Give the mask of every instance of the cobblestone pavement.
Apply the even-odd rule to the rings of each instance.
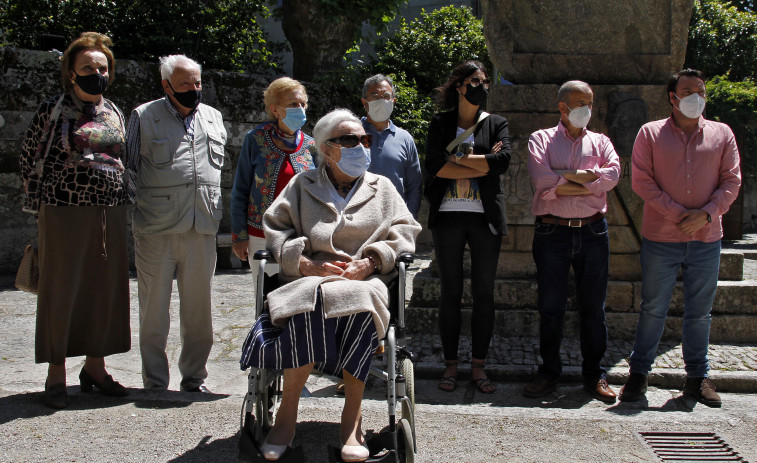
[[[503,337],[494,335],[492,341],[488,357],[489,363],[500,365],[510,365],[536,368],[539,364],[538,339],[530,337]],[[711,345],[709,351],[710,366],[712,370],[731,371],[757,371],[757,345]],[[411,352],[418,353],[420,362],[443,363],[441,342],[437,334],[425,334],[408,340]],[[668,342],[660,342],[660,353],[652,368],[661,369],[682,369],[684,365],[680,343]],[[632,352],[633,342],[610,342],[608,346],[606,358],[619,360],[605,367],[623,369],[628,369],[627,356]],[[563,366],[580,367],[582,359],[578,340],[564,339],[561,354]],[[460,345],[461,363],[470,362],[470,337],[461,337]]]

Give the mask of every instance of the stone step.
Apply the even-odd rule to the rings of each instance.
[[[745,280],[743,281],[718,281],[718,289],[713,307],[713,315],[747,315],[757,317],[757,280]],[[535,309],[537,305],[537,282],[532,279],[496,279],[494,293],[496,308],[503,311],[518,309]],[[641,281],[609,281],[606,304],[606,312],[623,313],[638,313],[641,296]],[[428,268],[416,273],[412,282],[412,296],[410,305],[417,307],[437,307],[440,294],[440,282]],[[682,282],[677,282],[671,300],[670,315],[681,316],[683,308],[683,299]],[[470,280],[465,279],[462,302],[464,306],[471,306]],[[576,310],[575,292],[572,283],[569,288],[568,310]]]
[[[744,314],[740,315],[713,315],[710,336],[711,342],[728,343],[757,343],[757,315]],[[534,309],[495,310],[494,335],[506,337],[539,337],[539,313]],[[430,333],[438,333],[438,308],[409,306],[406,310],[406,322],[410,335],[418,336]],[[608,336],[611,340],[633,342],[635,335],[638,313],[633,312],[625,313],[607,312],[606,317]],[[662,340],[680,342],[682,319],[681,315],[669,315]],[[577,339],[579,335],[579,321],[577,312],[570,310],[565,315],[565,337]],[[471,336],[470,323],[472,308],[462,308],[462,335]]]
[[[506,251],[502,250],[498,261],[497,278],[508,279],[532,278],[536,278],[536,269],[531,252]],[[632,254],[618,254],[610,254],[609,272],[610,280],[623,281],[641,281],[641,267],[638,253]],[[719,280],[739,281],[743,280],[744,250],[728,249],[724,248],[721,253],[721,258],[719,274]],[[469,251],[465,249],[463,265],[466,278],[470,276],[471,263]],[[434,276],[438,273],[435,259],[430,265]]]

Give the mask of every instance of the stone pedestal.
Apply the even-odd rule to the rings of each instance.
[[[634,140],[639,129],[646,121],[666,117],[669,112],[664,85],[592,85],[595,101],[589,129],[609,135],[621,160],[621,178],[617,187],[608,194],[608,207],[607,220],[611,227],[611,280],[640,280],[638,258],[643,202],[632,192],[630,181],[630,158]],[[535,271],[530,255],[534,218],[530,211],[534,191],[527,168],[528,150],[528,137],[536,130],[556,125],[560,117],[557,108],[557,93],[560,85],[549,84],[506,85],[492,87],[487,110],[504,115],[510,122],[512,157],[510,167],[502,179],[505,190],[509,236],[505,238],[500,268],[509,269],[499,277],[507,278],[533,277]],[[529,270],[518,262],[528,263]]]
[[[640,279],[638,259],[643,202],[630,190],[630,158],[634,141],[640,127],[648,121],[666,117],[670,110],[664,85],[669,75],[682,67],[693,0],[607,2],[599,0],[570,1],[566,0],[482,0],[485,34],[490,55],[499,73],[516,85],[499,85],[492,88],[487,109],[509,118],[513,160],[503,179],[506,193],[507,215],[511,232],[502,256],[502,267],[512,269],[502,277],[515,278],[533,275],[526,265],[507,266],[508,262],[529,262],[534,219],[531,210],[533,189],[527,169],[528,139],[532,132],[558,124],[557,93],[562,82],[576,79],[588,82],[594,90],[594,107],[589,129],[609,135],[621,160],[621,178],[617,187],[608,194],[608,220],[611,232],[611,279],[631,281]]]
[[[601,0],[481,0],[487,47],[493,63],[508,80],[517,83],[560,83],[574,79],[583,80],[590,83],[643,85],[664,83],[671,72],[680,68],[685,56],[693,0],[668,0],[662,1],[630,0],[623,2],[609,2]]]

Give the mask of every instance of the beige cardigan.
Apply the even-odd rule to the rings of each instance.
[[[324,313],[328,319],[365,311],[372,312],[379,338],[384,338],[389,320],[389,292],[382,279],[387,280],[394,271],[395,261],[402,252],[414,252],[415,240],[421,229],[391,182],[385,177],[366,172],[356,185],[356,190],[345,208],[343,225],[337,230],[338,215],[329,191],[333,187],[319,168],[296,175],[268,209],[263,218],[266,246],[281,266],[280,279],[287,284],[268,294],[267,302],[273,324],[282,326],[292,315],[314,310],[317,292],[320,287]],[[299,270],[299,259],[301,255],[317,260],[333,260],[350,261],[364,258],[369,250],[380,257],[383,276],[374,275],[363,281],[350,280],[340,277],[304,277]]]

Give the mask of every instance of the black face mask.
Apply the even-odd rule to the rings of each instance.
[[[82,76],[75,73],[75,83],[83,92],[94,96],[103,94],[108,86],[109,80],[107,76],[96,73]]]
[[[174,92],[173,96],[181,106],[194,110],[200,103],[202,99],[202,90],[191,90],[183,92],[176,92],[171,85],[170,81],[168,81],[168,85]]]
[[[488,91],[483,84],[478,84],[480,85],[474,87],[470,83],[466,85],[467,90],[464,96],[471,104],[475,106],[479,106],[486,102],[488,95]]]

